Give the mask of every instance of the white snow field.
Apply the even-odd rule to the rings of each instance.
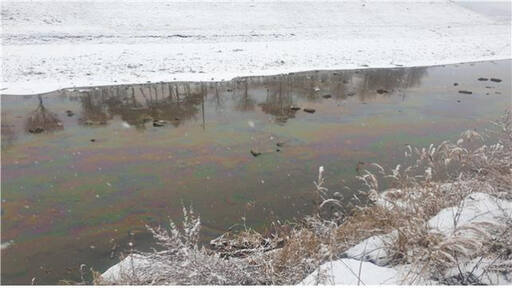
[[[87,2],[83,1],[61,2],[38,2],[2,1],[2,84],[0,93],[11,94],[39,93],[65,87],[181,80],[218,80],[241,76],[272,74],[315,69],[334,69],[374,67],[417,66],[483,60],[511,58],[511,31],[509,18],[482,14],[453,2],[371,2],[367,1],[345,2],[295,1],[277,2],[247,1],[225,2],[202,1],[198,2]]]

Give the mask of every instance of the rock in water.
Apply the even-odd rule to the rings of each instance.
[[[28,130],[30,133],[37,134],[44,132],[44,129],[40,127],[34,127],[36,128],[32,128]]]
[[[316,110],[314,109],[309,108],[305,108],[302,110],[308,113],[315,113]]]
[[[165,125],[165,121],[161,120],[156,120],[153,122],[153,126],[156,127],[161,127]]]

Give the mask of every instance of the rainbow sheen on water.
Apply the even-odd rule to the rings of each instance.
[[[401,159],[406,144],[426,145],[456,138],[461,131],[469,128],[482,131],[511,104],[510,60],[419,68],[374,69],[346,71],[316,71],[275,76],[240,78],[224,82],[199,83],[194,82],[160,83],[61,90],[41,95],[42,105],[62,122],[62,129],[39,133],[28,133],[27,119],[40,104],[37,95],[18,96],[2,95],[2,176],[1,237],[2,247],[2,284],[28,284],[36,276],[39,283],[55,283],[62,279],[79,280],[78,268],[83,262],[101,272],[118,261],[118,257],[129,249],[128,242],[134,242],[136,249],[148,249],[153,243],[143,225],[165,225],[169,218],[180,219],[182,205],[191,205],[201,216],[203,241],[211,239],[245,218],[245,224],[263,232],[272,221],[299,218],[312,212],[313,184],[319,166],[324,166],[328,187],[334,191],[341,191],[348,200],[358,188],[355,167],[359,161],[374,162],[390,167]],[[495,77],[504,80],[499,83],[476,81],[481,77]],[[314,109],[314,113],[292,110],[292,106]],[[473,94],[460,94],[458,90],[470,90]],[[256,157],[251,154],[251,150],[262,154]],[[353,190],[343,189],[346,184]]]

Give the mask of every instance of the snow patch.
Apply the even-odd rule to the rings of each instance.
[[[392,268],[381,267],[371,263],[352,259],[340,259],[335,261],[329,262],[322,265],[302,281],[299,285],[384,285],[398,285],[401,283],[400,278],[400,272]]]
[[[6,249],[15,243],[13,242],[15,241],[10,240],[12,241],[8,241],[0,244],[0,250],[2,250]]]
[[[352,247],[343,253],[341,257],[353,258],[351,259],[359,260],[368,261],[375,264],[379,266],[384,266],[388,264],[391,259],[389,259],[388,254],[386,250],[398,236],[397,230],[392,232],[388,234],[369,237],[358,244]]]
[[[101,275],[103,279],[111,283],[120,283],[123,281],[120,281],[123,277],[133,275],[139,268],[146,267],[150,264],[150,261],[143,256],[137,254],[133,254],[128,256],[118,263],[111,267]]]
[[[432,229],[437,230],[445,235],[452,235],[457,230],[455,229],[473,224],[486,223],[497,225],[504,219],[512,217],[512,202],[498,199],[490,195],[483,193],[474,193],[467,196],[461,203],[460,207],[450,207],[442,210],[435,216],[429,220],[428,224]]]
[[[497,267],[493,267],[496,263],[496,259],[487,258],[479,259],[481,258],[476,258],[467,262],[459,263],[459,266],[451,268],[446,272],[446,278],[453,277],[458,277],[460,274],[467,275],[471,274],[478,278],[481,284],[488,285],[512,285],[512,280],[510,270],[512,266],[512,260],[508,260],[509,264],[508,273]]]

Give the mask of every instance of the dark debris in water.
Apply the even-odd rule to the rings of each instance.
[[[304,108],[303,111],[309,113],[315,113],[316,110],[311,108]]]
[[[39,134],[45,131],[44,128],[40,127],[36,127],[28,129],[28,132],[34,134]]]
[[[472,94],[472,91],[464,90],[459,90],[458,93],[465,94]]]
[[[382,94],[389,93],[387,90],[383,89],[379,89],[376,91],[378,94]]]
[[[490,79],[482,77],[477,79],[479,80],[477,81],[487,81]]]
[[[494,78],[489,79],[493,82],[497,82],[498,83],[502,81],[501,79],[495,78]]]
[[[107,123],[107,121],[106,120],[102,120],[98,121],[87,119],[89,120],[80,119],[84,125],[89,126],[95,126],[106,125]]]
[[[250,153],[255,157],[260,156],[262,153],[252,149],[251,148]]]
[[[166,122],[162,120],[154,120],[153,125],[155,127],[161,127],[165,126]]]

